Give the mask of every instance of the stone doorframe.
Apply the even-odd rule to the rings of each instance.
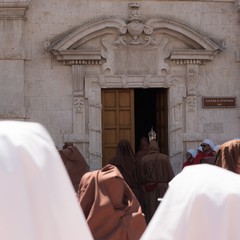
[[[196,86],[199,80],[199,68],[209,61],[213,60],[218,53],[224,49],[224,44],[214,41],[204,34],[178,21],[159,17],[147,19],[143,21],[139,13],[139,5],[132,2],[129,6],[129,16],[127,20],[115,18],[102,19],[80,26],[44,43],[45,49],[51,52],[57,60],[72,68],[73,92],[73,131],[71,135],[64,136],[64,140],[73,142],[79,145],[92,170],[101,168],[102,157],[101,100],[101,88],[169,88],[168,110],[169,114],[169,153],[174,169],[178,171],[182,158],[182,152],[187,147],[202,140],[202,133],[198,133],[197,110],[197,95]],[[176,74],[180,68],[184,73],[182,77]]]

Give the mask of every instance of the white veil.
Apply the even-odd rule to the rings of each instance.
[[[74,191],[66,171],[55,146],[50,136],[43,126],[37,123],[32,123],[12,121],[0,121],[0,187],[1,191],[0,202],[0,239],[7,240],[66,240],[93,239],[80,206],[77,201]]]
[[[207,164],[200,164],[187,167],[172,180],[164,198],[154,215],[142,237],[141,240],[217,240],[240,240],[239,224],[240,208],[240,177],[239,175],[219,167]]]

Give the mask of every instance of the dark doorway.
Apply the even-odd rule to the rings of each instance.
[[[137,151],[139,147],[141,137],[146,136],[148,139],[148,133],[153,126],[153,130],[157,133],[157,138],[161,152],[168,154],[168,119],[167,96],[167,89],[161,88],[162,89],[153,88],[151,89],[134,89],[134,103],[135,111],[134,109],[135,117],[135,151]]]

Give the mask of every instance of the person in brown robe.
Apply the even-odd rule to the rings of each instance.
[[[136,153],[136,157],[137,161],[142,159],[142,157],[146,155],[148,152],[149,142],[147,138],[146,137],[142,137],[140,140],[140,145],[138,151]]]
[[[143,186],[144,196],[143,195],[144,201],[144,206],[143,211],[146,216],[147,223],[149,223],[157,208],[159,204],[158,198],[163,198],[164,195],[168,188],[168,183],[172,180],[175,175],[170,162],[169,158],[166,154],[160,153],[160,149],[156,140],[151,140],[149,147],[148,154],[143,157],[141,161],[141,182]]]
[[[139,195],[138,199],[141,205],[142,209],[144,208],[144,192],[140,183],[141,175],[141,161],[142,157],[146,155],[148,153],[149,141],[146,137],[142,137],[140,140],[140,144],[139,149],[136,153],[135,155],[136,159],[137,177],[137,181],[139,184]]]
[[[221,145],[217,153],[216,160],[216,165],[223,168],[231,171],[235,173],[240,174],[240,141],[239,139],[235,139],[226,142]]]
[[[108,164],[100,170],[96,170],[85,174],[82,178],[79,187],[78,196],[79,202],[82,208],[91,231],[95,240],[139,240],[146,228],[146,222],[139,203],[128,185],[119,171],[115,166]]]
[[[59,150],[59,153],[62,159],[67,171],[75,191],[76,192],[78,191],[78,187],[81,179],[84,174],[89,171],[89,167],[85,160],[83,156],[80,152],[77,147],[72,144],[74,143],[65,143],[62,149],[63,150]]]
[[[128,140],[123,139],[121,140],[120,140],[117,146],[116,152],[116,156],[109,161],[109,164],[116,166],[122,175],[124,179],[134,193],[138,200],[140,200],[140,192],[139,188],[140,186],[138,182],[137,171],[137,162],[135,156],[135,155],[130,144]]]

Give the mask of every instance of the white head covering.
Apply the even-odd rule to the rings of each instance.
[[[208,144],[211,148],[212,150],[214,146],[215,146],[212,140],[208,139],[204,139],[202,143],[204,144]]]
[[[221,145],[216,145],[213,147],[213,151],[217,152],[219,150],[220,146]]]
[[[82,211],[78,203],[72,186],[66,171],[55,146],[47,131],[39,123],[31,123],[12,121],[2,121],[0,124],[0,187],[1,191],[0,204],[0,239],[9,240],[66,240],[93,239]]]
[[[202,152],[203,151],[201,146],[199,146],[198,145],[197,150]]]
[[[194,159],[195,157],[197,154],[197,153],[194,149],[189,149],[185,152],[188,153],[190,153],[191,154]]]
[[[240,176],[232,172],[213,165],[205,164],[200,164],[187,167],[172,180],[169,188],[160,205],[154,215],[141,239],[142,240],[215,240],[240,240],[239,224],[240,206]]]

